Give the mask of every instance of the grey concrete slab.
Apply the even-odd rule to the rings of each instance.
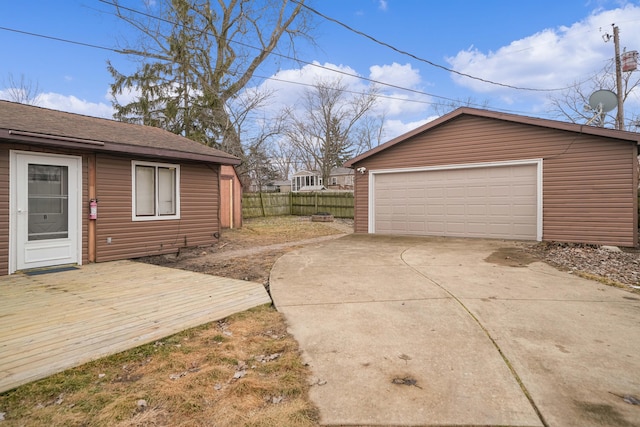
[[[323,425],[398,425],[629,426],[640,425],[640,407],[625,403],[624,396],[640,397],[640,303],[638,295],[570,275],[540,263],[514,268],[485,261],[495,250],[520,243],[502,241],[353,235],[311,248],[304,248],[281,257],[271,273],[271,294],[278,309],[283,312],[316,377],[310,395],[320,409]],[[392,383],[394,379],[410,379],[410,385]]]

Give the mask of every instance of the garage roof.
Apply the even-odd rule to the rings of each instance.
[[[356,163],[391,147],[419,134],[426,132],[461,116],[466,115],[500,120],[560,130],[633,142],[640,145],[640,133],[630,132],[585,125],[517,115],[467,107],[462,107],[453,111],[411,131],[399,136],[364,153],[348,161],[343,165],[346,167],[353,167]]]
[[[117,152],[145,156],[184,160],[193,160],[223,164],[236,165],[241,162],[238,158],[220,150],[209,147],[197,142],[158,128],[75,114],[6,101],[0,101],[0,139],[9,140],[36,145],[63,147],[96,151]]]

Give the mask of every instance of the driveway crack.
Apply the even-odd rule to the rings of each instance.
[[[445,287],[433,279],[414,267],[406,261],[404,256],[406,252],[413,248],[407,248],[400,254],[400,258],[404,264],[417,274],[423,277],[438,287],[450,296],[474,321],[480,328],[491,342],[499,354],[526,397],[539,418],[544,427],[549,427],[549,426],[527,388],[508,358],[502,350],[487,328],[482,323],[464,303],[458,297]]]

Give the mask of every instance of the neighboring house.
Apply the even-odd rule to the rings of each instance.
[[[280,192],[285,193],[291,191],[291,181],[285,180],[280,180],[274,181],[264,184],[260,187],[253,179],[250,185],[250,193],[267,192]]]
[[[332,190],[353,190],[354,177],[354,173],[353,169],[340,167],[331,169],[328,183],[324,183],[320,171],[299,171],[293,175],[292,184],[292,192],[311,191],[318,191],[328,188]]]
[[[345,165],[355,169],[355,231],[361,233],[400,234],[537,240],[630,246],[638,246],[638,164],[637,159],[640,134],[469,108],[461,108],[349,160]]]
[[[324,187],[322,184],[322,178],[317,171],[309,171],[303,170],[295,173],[292,178],[292,192],[309,191],[316,191],[324,189]]]
[[[234,167],[230,165],[222,165],[220,175],[220,224],[221,228],[238,228],[242,227],[242,197],[243,187]]]
[[[31,268],[114,260],[177,252],[180,248],[214,244],[218,240],[220,229],[220,166],[240,164],[236,157],[160,129],[73,114],[0,100],[0,204],[0,276]]]
[[[291,192],[291,181],[287,180],[282,180],[278,181],[274,181],[271,186],[270,188],[274,188],[273,189],[274,192],[287,193]]]
[[[350,168],[340,167],[332,169],[329,179],[328,188],[332,190],[353,190],[354,186],[354,170]]]

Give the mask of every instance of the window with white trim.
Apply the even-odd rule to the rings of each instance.
[[[132,217],[133,221],[180,219],[180,200],[179,195],[180,165],[146,162],[132,161]]]

